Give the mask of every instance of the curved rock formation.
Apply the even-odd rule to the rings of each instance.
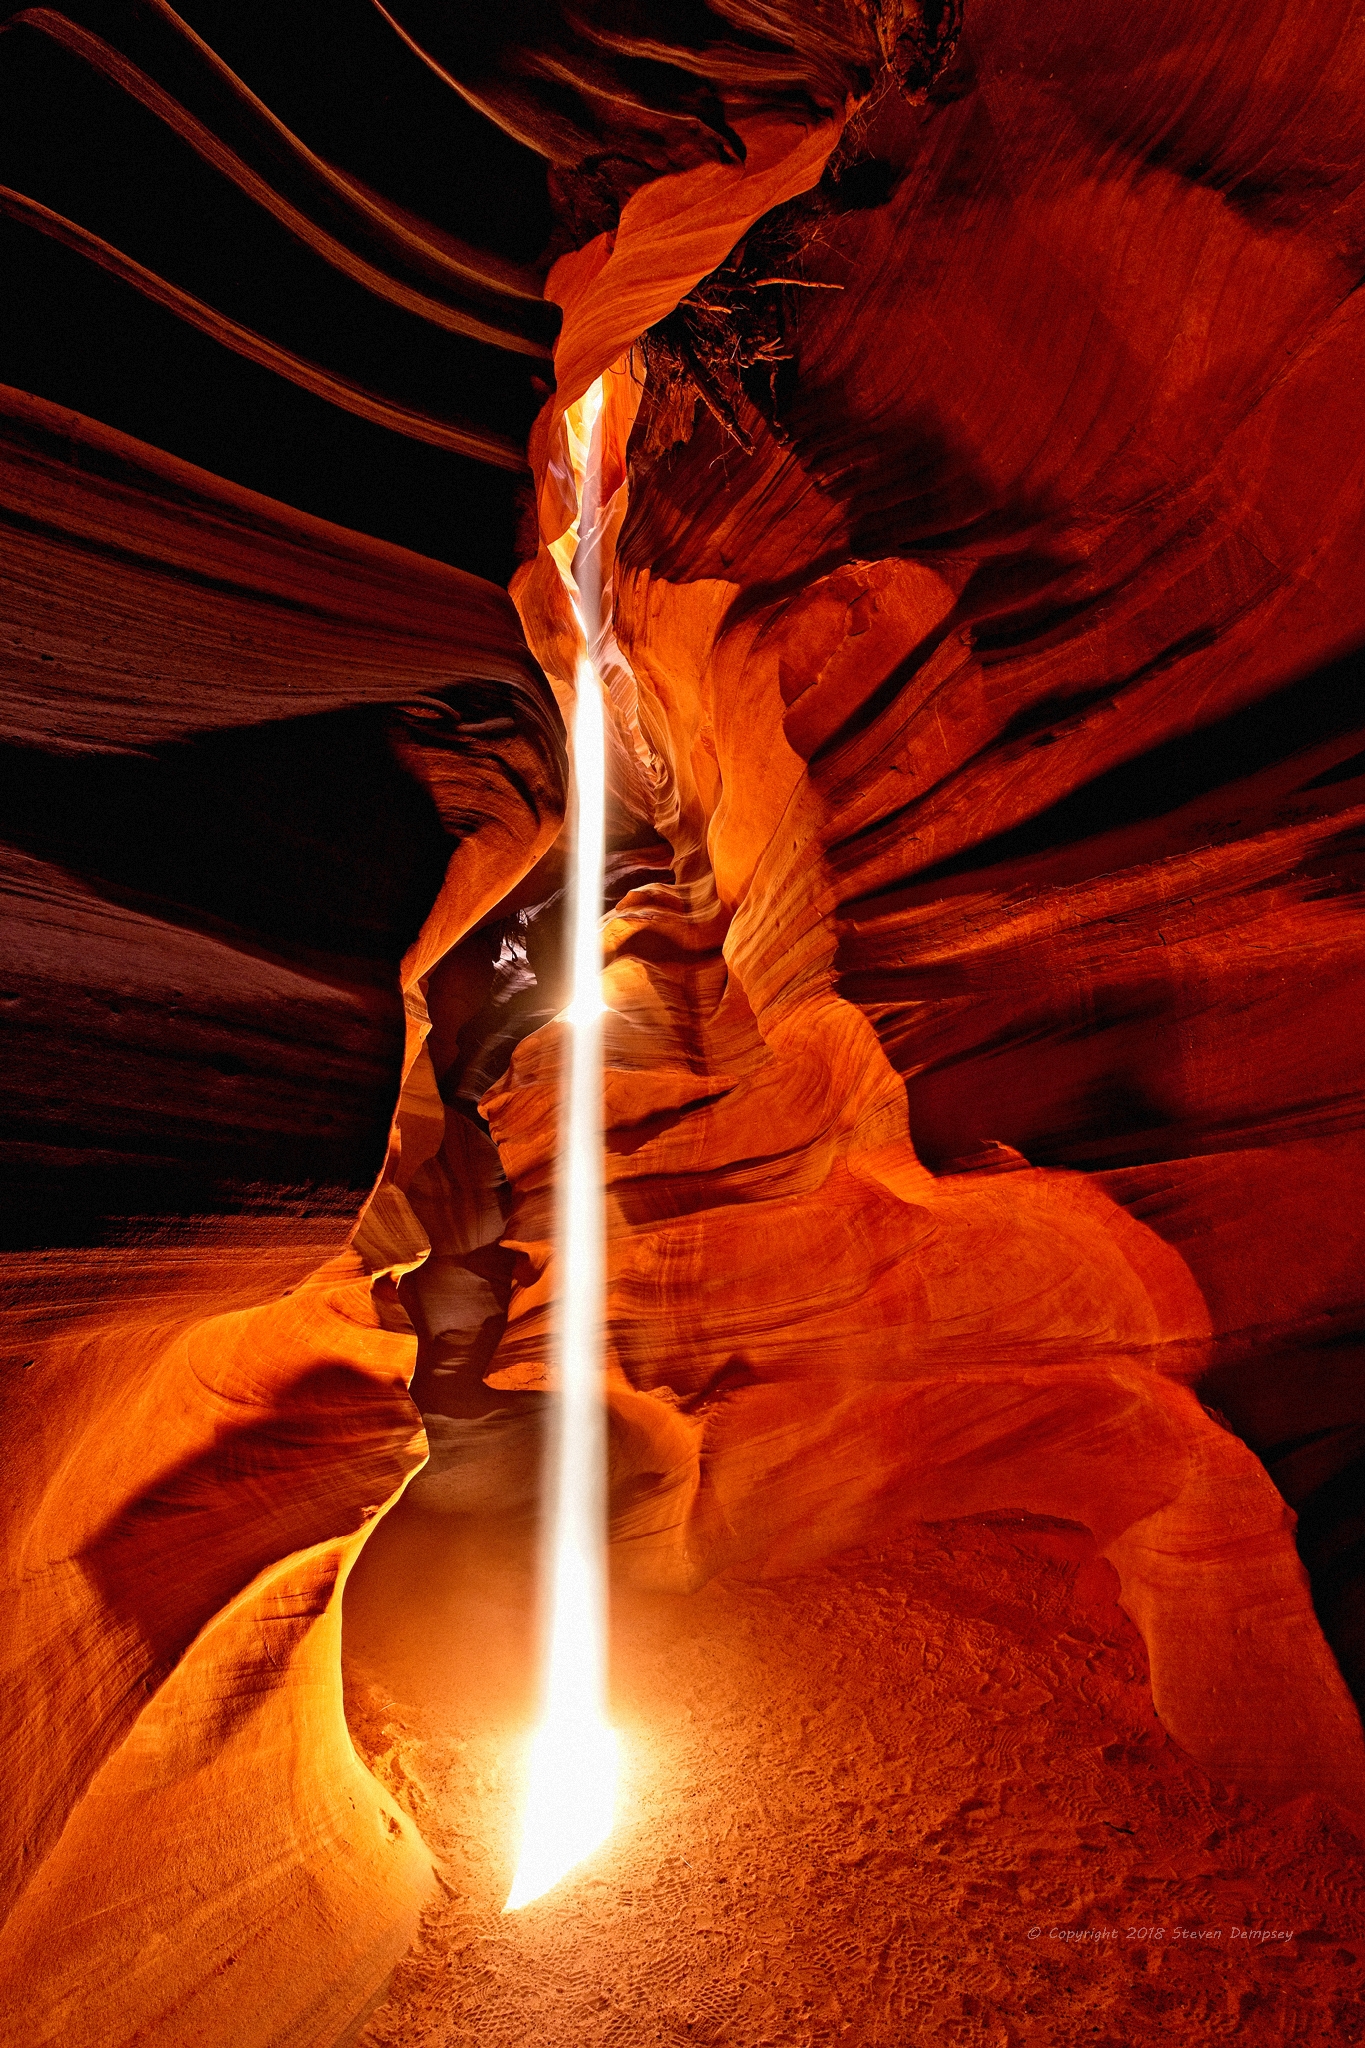
[[[739,1558],[808,1558],[879,1531],[891,1518],[1019,1507],[1081,1521],[1102,1537],[1147,1639],[1162,1718],[1193,1753],[1278,1791],[1315,1787],[1358,1798],[1363,1760],[1357,1718],[1317,1629],[1285,1504],[1257,1461],[1191,1393],[1248,1335],[1289,1337],[1284,1288],[1241,1215],[1258,1175],[1272,1186],[1306,1143],[1347,1172],[1358,1065],[1348,1031],[1307,1044],[1289,958],[1349,1007],[1351,777],[1358,749],[1341,669],[1289,679],[1275,630],[1290,613],[1298,668],[1324,663],[1351,639],[1357,533],[1334,492],[1276,544],[1323,384],[1354,347],[1327,262],[1315,304],[1258,305],[1259,364],[1241,334],[1216,333],[1196,374],[1172,343],[1199,307],[1188,278],[1254,260],[1265,233],[1093,131],[1084,94],[1052,147],[1094,202],[1047,241],[1028,213],[1029,291],[1012,253],[1017,213],[961,196],[982,179],[983,90],[946,95],[930,122],[889,97],[845,145],[824,202],[788,210],[841,289],[790,314],[785,388],[734,384],[735,419],[706,400],[705,358],[661,431],[656,383],[633,430],[631,500],[617,555],[614,632],[639,691],[633,717],[678,880],[627,899],[608,928],[614,1025],[607,1096],[617,1234],[612,1332],[633,1481],[617,1533],[664,1580],[685,1584]],[[554,1047],[540,1034],[485,1106],[522,1203],[512,1227],[543,1273],[513,1299],[503,1384],[530,1384],[542,1356]],[[1112,219],[1127,215],[1124,244],[1183,207],[1191,253],[1162,320],[1119,319]],[[561,404],[615,353],[584,258],[551,276],[563,303]],[[1301,1330],[1306,1302],[1350,1314],[1354,1219],[1341,1218],[1289,1280]],[[1030,332],[1059,259],[1072,277],[1076,343],[1031,358]],[[1279,132],[1276,94],[1243,92],[1230,184]],[[647,264],[656,241],[634,198],[608,244],[607,270]],[[1033,45],[979,21],[1015,111]],[[522,606],[552,673],[564,637],[546,634],[549,576],[533,575]],[[824,228],[844,180],[873,165],[881,199]],[[1019,169],[999,142],[985,160],[1006,190],[1038,174],[1019,114]],[[1189,99],[1235,86],[1177,36]],[[1244,771],[1225,794],[1214,762],[1240,716]],[[669,217],[686,220],[692,171],[674,176]],[[1238,344],[1240,414],[1218,351]],[[1191,1251],[1190,1185],[1210,1250]],[[1007,414],[989,362],[1012,364]],[[1293,754],[1261,767],[1272,732]]]
[[[7,690],[7,1149],[10,1168],[5,1450],[14,1483],[7,1549],[5,1739],[14,1772],[3,1971],[37,1996],[15,2039],[111,2039],[95,1987],[118,1981],[121,2024],[184,2040],[188,2028],[247,2029],[268,1983],[272,2016],[329,2038],[383,1981],[427,1881],[421,1842],[354,1758],[339,1704],[340,1587],[368,1526],[422,1457],[407,1319],[373,1295],[371,1277],[422,1254],[386,1241],[382,1208],[347,1251],[355,1217],[383,1164],[405,1045],[399,957],[415,968],[499,898],[559,829],[563,740],[504,597],[478,580],[277,506],[40,401],[7,395],[4,440],[5,572],[23,607]]]
[[[548,552],[575,522],[564,409],[605,375],[608,615],[597,624],[615,723],[608,1083],[614,1543],[623,1575],[677,1592],[723,1572],[784,1573],[921,1523],[1018,1511],[1091,1531],[1149,1651],[1153,1702],[1182,1750],[1255,1796],[1362,1802],[1359,1474],[1360,812],[1359,37],[1346,9],[1034,11],[869,5],[521,6],[485,23],[422,0],[299,12],[296,37],[271,35],[264,8],[79,0],[0,17],[0,87],[13,102],[0,211],[21,283],[0,359],[0,492],[14,627],[4,650],[7,948],[7,1628],[12,1878],[0,1955],[21,2042],[335,2042],[357,2023],[408,1940],[431,1868],[414,1824],[357,1761],[340,1708],[340,1588],[369,1531],[424,1456],[416,1398],[434,1455],[410,1499],[478,1549],[533,1507],[551,1288],[558,857],[572,632]]]

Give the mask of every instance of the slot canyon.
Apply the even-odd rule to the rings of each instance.
[[[0,2041],[20,2048],[1120,2048],[1365,2043],[1365,291],[1365,14],[1342,0],[264,0],[11,0],[0,9],[0,455],[4,1478]],[[535,1903],[505,1913],[540,1660],[547,1424],[553,1421],[575,705],[588,676],[607,712],[602,995],[609,1711],[622,1746],[615,1828]],[[577,614],[567,573],[591,556],[593,600]]]

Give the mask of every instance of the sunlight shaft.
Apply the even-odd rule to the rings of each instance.
[[[605,1268],[601,923],[605,865],[606,737],[602,686],[588,654],[578,664],[572,734],[573,798],[570,880],[572,999],[564,1015],[567,1069],[561,1092],[556,1228],[558,1277],[554,1335],[559,1387],[547,1481],[543,1594],[546,1609],[544,1687],[540,1722],[531,1742],[521,1852],[506,1910],[518,1909],[547,1892],[604,1840],[613,1825],[618,1743],[606,1720],[607,1616],[606,1567],[606,1422],[603,1386],[603,1312]],[[574,424],[580,433],[584,468],[575,606],[589,646],[598,611],[590,530],[596,507],[596,427],[601,389],[595,386]]]

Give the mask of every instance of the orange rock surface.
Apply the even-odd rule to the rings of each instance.
[[[1193,1391],[1231,1340],[1275,1322],[1279,1286],[1229,1312],[1199,1284],[1260,1259],[1255,1231],[1238,1234],[1204,1159],[1275,1158],[1266,1125],[1301,1143],[1359,1082],[1350,1032],[1305,1048],[1284,965],[1307,952],[1327,1003],[1352,1004],[1350,896],[1308,872],[1320,847],[1340,844],[1355,737],[1348,731],[1242,782],[1211,811],[1149,757],[1267,693],[1285,607],[1296,613],[1295,660],[1325,659],[1349,633],[1357,537],[1330,491],[1299,547],[1314,559],[1316,606],[1268,538],[1306,454],[1304,408],[1334,351],[1351,360],[1326,281],[1306,360],[1244,369],[1244,414],[1209,406],[1221,333],[1195,376],[1169,341],[1191,306],[1181,293],[1140,338],[1114,315],[1113,217],[1180,208],[1205,262],[1234,261],[1196,186],[1169,187],[1117,153],[1100,172],[1082,120],[1059,124],[1053,159],[1098,182],[1094,204],[1058,234],[1090,317],[1079,362],[1105,404],[1083,459],[1055,422],[1077,395],[1078,362],[1056,347],[1032,359],[1029,298],[1014,287],[1015,216],[990,205],[954,224],[957,258],[993,280],[992,313],[889,251],[931,249],[978,155],[972,99],[931,124],[888,99],[858,137],[894,183],[887,204],[844,220],[828,259],[843,289],[803,313],[780,433],[751,408],[752,449],[717,492],[724,430],[707,412],[639,480],[616,547],[614,633],[639,689],[633,716],[677,878],[624,899],[608,926],[610,1189],[616,1225],[610,1314],[624,1489],[615,1532],[649,1581],[687,1585],[737,1561],[803,1562],[915,1518],[1017,1508],[1079,1521],[1100,1538],[1147,1640],[1159,1712],[1190,1753],[1267,1791],[1323,1790],[1358,1799],[1365,1759],[1356,1712],[1317,1626],[1287,1507],[1257,1458]],[[537,1385],[544,1358],[556,1047],[544,1031],[525,1041],[484,1108],[519,1198],[510,1231],[538,1276],[514,1294],[498,1384]],[[896,422],[934,417],[987,468],[932,519],[896,473]],[[1148,1199],[1157,1158],[1163,1191],[1180,1188],[1194,1153],[1205,1231],[1223,1226],[1224,1255],[1200,1258]],[[560,356],[577,364],[599,319],[593,287],[566,275]],[[1013,109],[1032,49],[1002,17],[989,44]],[[962,378],[982,342],[1013,365],[1011,441],[989,378]],[[1140,344],[1153,364],[1141,422],[1124,416],[1117,362]],[[1226,594],[1209,566],[1251,530],[1267,545]],[[1268,146],[1274,97],[1243,108],[1243,153]],[[1098,795],[1136,757],[1151,780],[1140,794]],[[613,260],[630,263],[635,200],[622,213]],[[935,352],[934,329],[956,318],[958,346]]]
[[[414,1343],[389,1279],[426,1251],[400,1195],[365,1198],[384,1165],[406,1036],[399,972],[464,932],[556,835],[562,811],[563,739],[505,596],[474,578],[277,506],[40,401],[8,393],[4,421],[5,574],[23,609],[6,701],[12,842],[5,850],[12,1238],[6,1254],[4,1741],[11,1769],[0,1959],[10,2040],[274,2039],[284,2027],[332,2040],[374,1996],[409,1937],[432,1876],[421,1838],[355,1757],[341,1708],[340,1589],[368,1530],[426,1453],[419,1416],[406,1395]]]
[[[1127,1977],[1064,2014],[1046,1967],[905,1958],[893,1901],[944,1841],[969,1876],[952,1912],[1119,1913],[1158,1878],[1203,1913],[1206,1837],[1282,1875],[1308,1931],[1345,1941],[1365,1784],[1361,1546],[1361,901],[1360,28],[1347,7],[972,7],[534,4],[483,20],[421,0],[347,4],[280,34],[262,7],[74,1],[0,15],[0,229],[18,281],[0,355],[5,961],[4,1462],[5,2029],[24,2048],[332,2047],[364,2025],[443,1870],[447,1891],[371,2041],[478,2033],[480,1919],[495,1891],[498,1721],[525,1710],[526,1574],[547,1386],[561,1002],[557,916],[574,630],[548,550],[576,519],[564,409],[604,376],[603,646],[614,801],[606,939],[611,1521],[620,1696],[701,1800],[695,1876],[651,1879],[648,1840],[611,1866],[646,1915],[683,1915],[687,1974],[641,2019],[635,1969],[601,1914],[584,1919],[600,1994],[532,1929],[483,1973],[488,2039],[702,2039],[1002,2040],[1016,1999],[1059,2048],[1183,2012],[1202,2039],[1308,2040],[1301,2008],[1237,1974],[1223,2003]],[[716,1946],[721,1884],[790,1889],[839,1847],[826,1804],[776,1797],[767,1865],[724,1845],[717,1789],[801,1774],[804,1677],[844,1712],[809,1738],[830,1786],[849,1765],[851,1831],[896,1830],[863,1900],[890,1974],[840,1944],[841,1889],[810,1881],[820,1956],[777,1969],[772,1903],[745,1893],[757,1964]],[[717,1721],[694,1756],[670,1722],[672,1669]],[[568,2020],[508,1986],[526,1968],[564,1983]],[[916,1643],[950,1665],[911,1717]],[[1308,1955],[1317,2008],[1355,1963]],[[1056,1778],[1018,1713],[1071,1745]],[[1102,1877],[1057,1890],[1078,1843]],[[1096,1834],[1149,1834],[1149,1862]]]

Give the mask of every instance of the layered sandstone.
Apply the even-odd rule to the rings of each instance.
[[[5,16],[3,58],[72,111],[69,146],[13,123],[0,209],[31,288],[17,297],[0,465],[14,629],[5,654],[10,1363],[5,1418],[14,1894],[0,1949],[25,2042],[334,2042],[359,2019],[409,1938],[432,1864],[413,1820],[357,1761],[340,1707],[340,1590],[369,1530],[433,1449],[391,1528],[427,1559],[499,1558],[534,1513],[547,1358],[559,1001],[555,908],[572,631],[546,551],[574,522],[563,412],[604,374],[607,607],[595,636],[614,711],[613,905],[606,923],[614,1563],[641,1601],[800,1571],[961,1518],[1027,1517],[1109,1560],[1180,1767],[1236,1798],[1362,1804],[1359,1476],[1360,833],[1359,36],[1344,7],[1080,12],[868,6],[527,9],[476,23],[420,0],[335,17],[336,90],[251,13],[83,2]],[[537,303],[532,152],[552,162],[559,258]],[[456,204],[418,143],[458,106]],[[470,168],[487,129],[504,193],[483,212]]]
[[[340,1589],[367,1531],[426,1452],[407,1387],[415,1346],[392,1283],[426,1248],[399,1196],[365,1202],[384,1166],[406,1044],[403,987],[505,893],[560,829],[564,751],[552,700],[528,660],[507,598],[485,582],[268,502],[42,401],[9,392],[4,401],[5,572],[21,627],[6,667],[8,1146],[4,1448],[12,1488],[6,1536],[4,1738],[11,1778],[1,1963],[15,2040],[248,2038],[257,2026],[331,2039],[375,1994],[410,1932],[431,1871],[417,1832],[356,1759],[341,1710]]]

